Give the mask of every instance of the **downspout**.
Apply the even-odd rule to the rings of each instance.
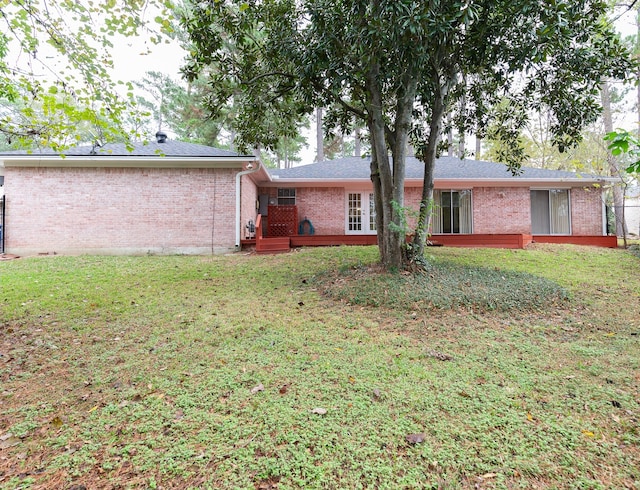
[[[256,160],[257,164],[256,168],[248,168],[248,170],[243,171],[236,173],[236,204],[235,221],[236,227],[235,232],[236,238],[235,243],[235,247],[236,251],[240,251],[241,247],[241,222],[240,224],[241,216],[241,180],[242,176],[254,173],[261,169],[261,164],[260,160]],[[250,161],[248,165],[253,165]]]
[[[608,236],[608,223],[607,204],[604,186],[604,181],[601,185],[601,197],[600,195],[602,206],[602,236]]]

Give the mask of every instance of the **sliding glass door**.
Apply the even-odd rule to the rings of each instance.
[[[531,198],[531,226],[532,234],[547,235],[567,235],[571,234],[570,218],[570,208],[569,191],[566,189],[552,189],[550,190],[531,190],[530,194]]]
[[[447,190],[434,190],[434,207],[432,217],[432,233],[437,234],[448,234],[453,233],[468,234],[472,234],[472,209],[471,190],[463,190],[459,191]]]

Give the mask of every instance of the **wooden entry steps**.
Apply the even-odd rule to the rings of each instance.
[[[261,238],[256,240],[256,253],[261,254],[268,254],[288,252],[291,248],[290,237],[273,237],[271,238]]]
[[[256,228],[255,249],[257,254],[268,254],[288,252],[291,249],[290,236],[270,237],[263,237],[262,216],[259,214],[256,219]]]

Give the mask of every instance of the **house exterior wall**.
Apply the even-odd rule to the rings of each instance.
[[[241,239],[245,238],[249,238],[247,226],[250,220],[255,224],[257,215],[256,203],[258,198],[258,187],[248,174],[241,177],[241,202],[240,235]]]
[[[531,200],[529,187],[473,187],[472,192],[473,220],[473,234],[531,234]],[[343,188],[308,187],[296,187],[296,202],[298,206],[298,215],[301,220],[306,216],[313,223],[316,233],[320,235],[337,235],[344,234],[345,224],[345,198],[347,190]],[[602,234],[602,212],[601,192],[594,188],[571,188],[570,193],[571,203],[572,235],[590,236]],[[418,187],[406,187],[405,192],[405,206],[418,211],[422,189]],[[260,192],[277,198],[277,188],[263,188]],[[415,226],[415,218],[409,215],[408,220],[409,227]]]
[[[420,203],[422,196],[422,187],[410,187],[405,189],[405,206],[411,209],[415,213],[409,213],[409,216],[407,216],[407,225],[412,231],[417,224],[417,218],[419,211],[420,207]]]
[[[530,188],[526,187],[473,187],[472,192],[473,220],[473,231],[478,234],[491,233],[512,233],[531,234]]]
[[[572,188],[570,192],[571,198],[571,223],[573,235],[603,235],[603,198],[601,190],[593,187],[586,188]]]
[[[298,216],[300,220],[307,218],[310,220],[314,227],[315,234],[322,235],[341,235],[345,233],[345,192],[344,188],[325,188],[303,187],[296,190],[296,200],[298,207]]]
[[[296,187],[296,204],[298,208],[298,218],[301,221],[307,218],[311,221],[316,235],[343,235],[345,231],[345,197],[346,189],[339,187]],[[260,189],[259,194],[268,194],[270,198],[277,198],[277,188],[272,187]]]
[[[44,168],[6,167],[5,187],[7,198],[6,223],[6,252],[19,254],[54,253],[68,254],[91,253],[108,254],[171,253],[221,253],[234,249],[235,221],[235,171],[231,169],[111,168]]]

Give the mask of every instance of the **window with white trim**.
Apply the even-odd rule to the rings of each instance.
[[[432,233],[435,234],[472,234],[472,209],[471,190],[434,190],[434,207],[432,217]]]
[[[296,188],[278,188],[278,205],[296,205]]]
[[[541,190],[533,189],[530,191],[531,211],[531,224],[532,234],[545,235],[567,235],[571,234],[570,214],[570,201],[568,189],[557,189]]]

